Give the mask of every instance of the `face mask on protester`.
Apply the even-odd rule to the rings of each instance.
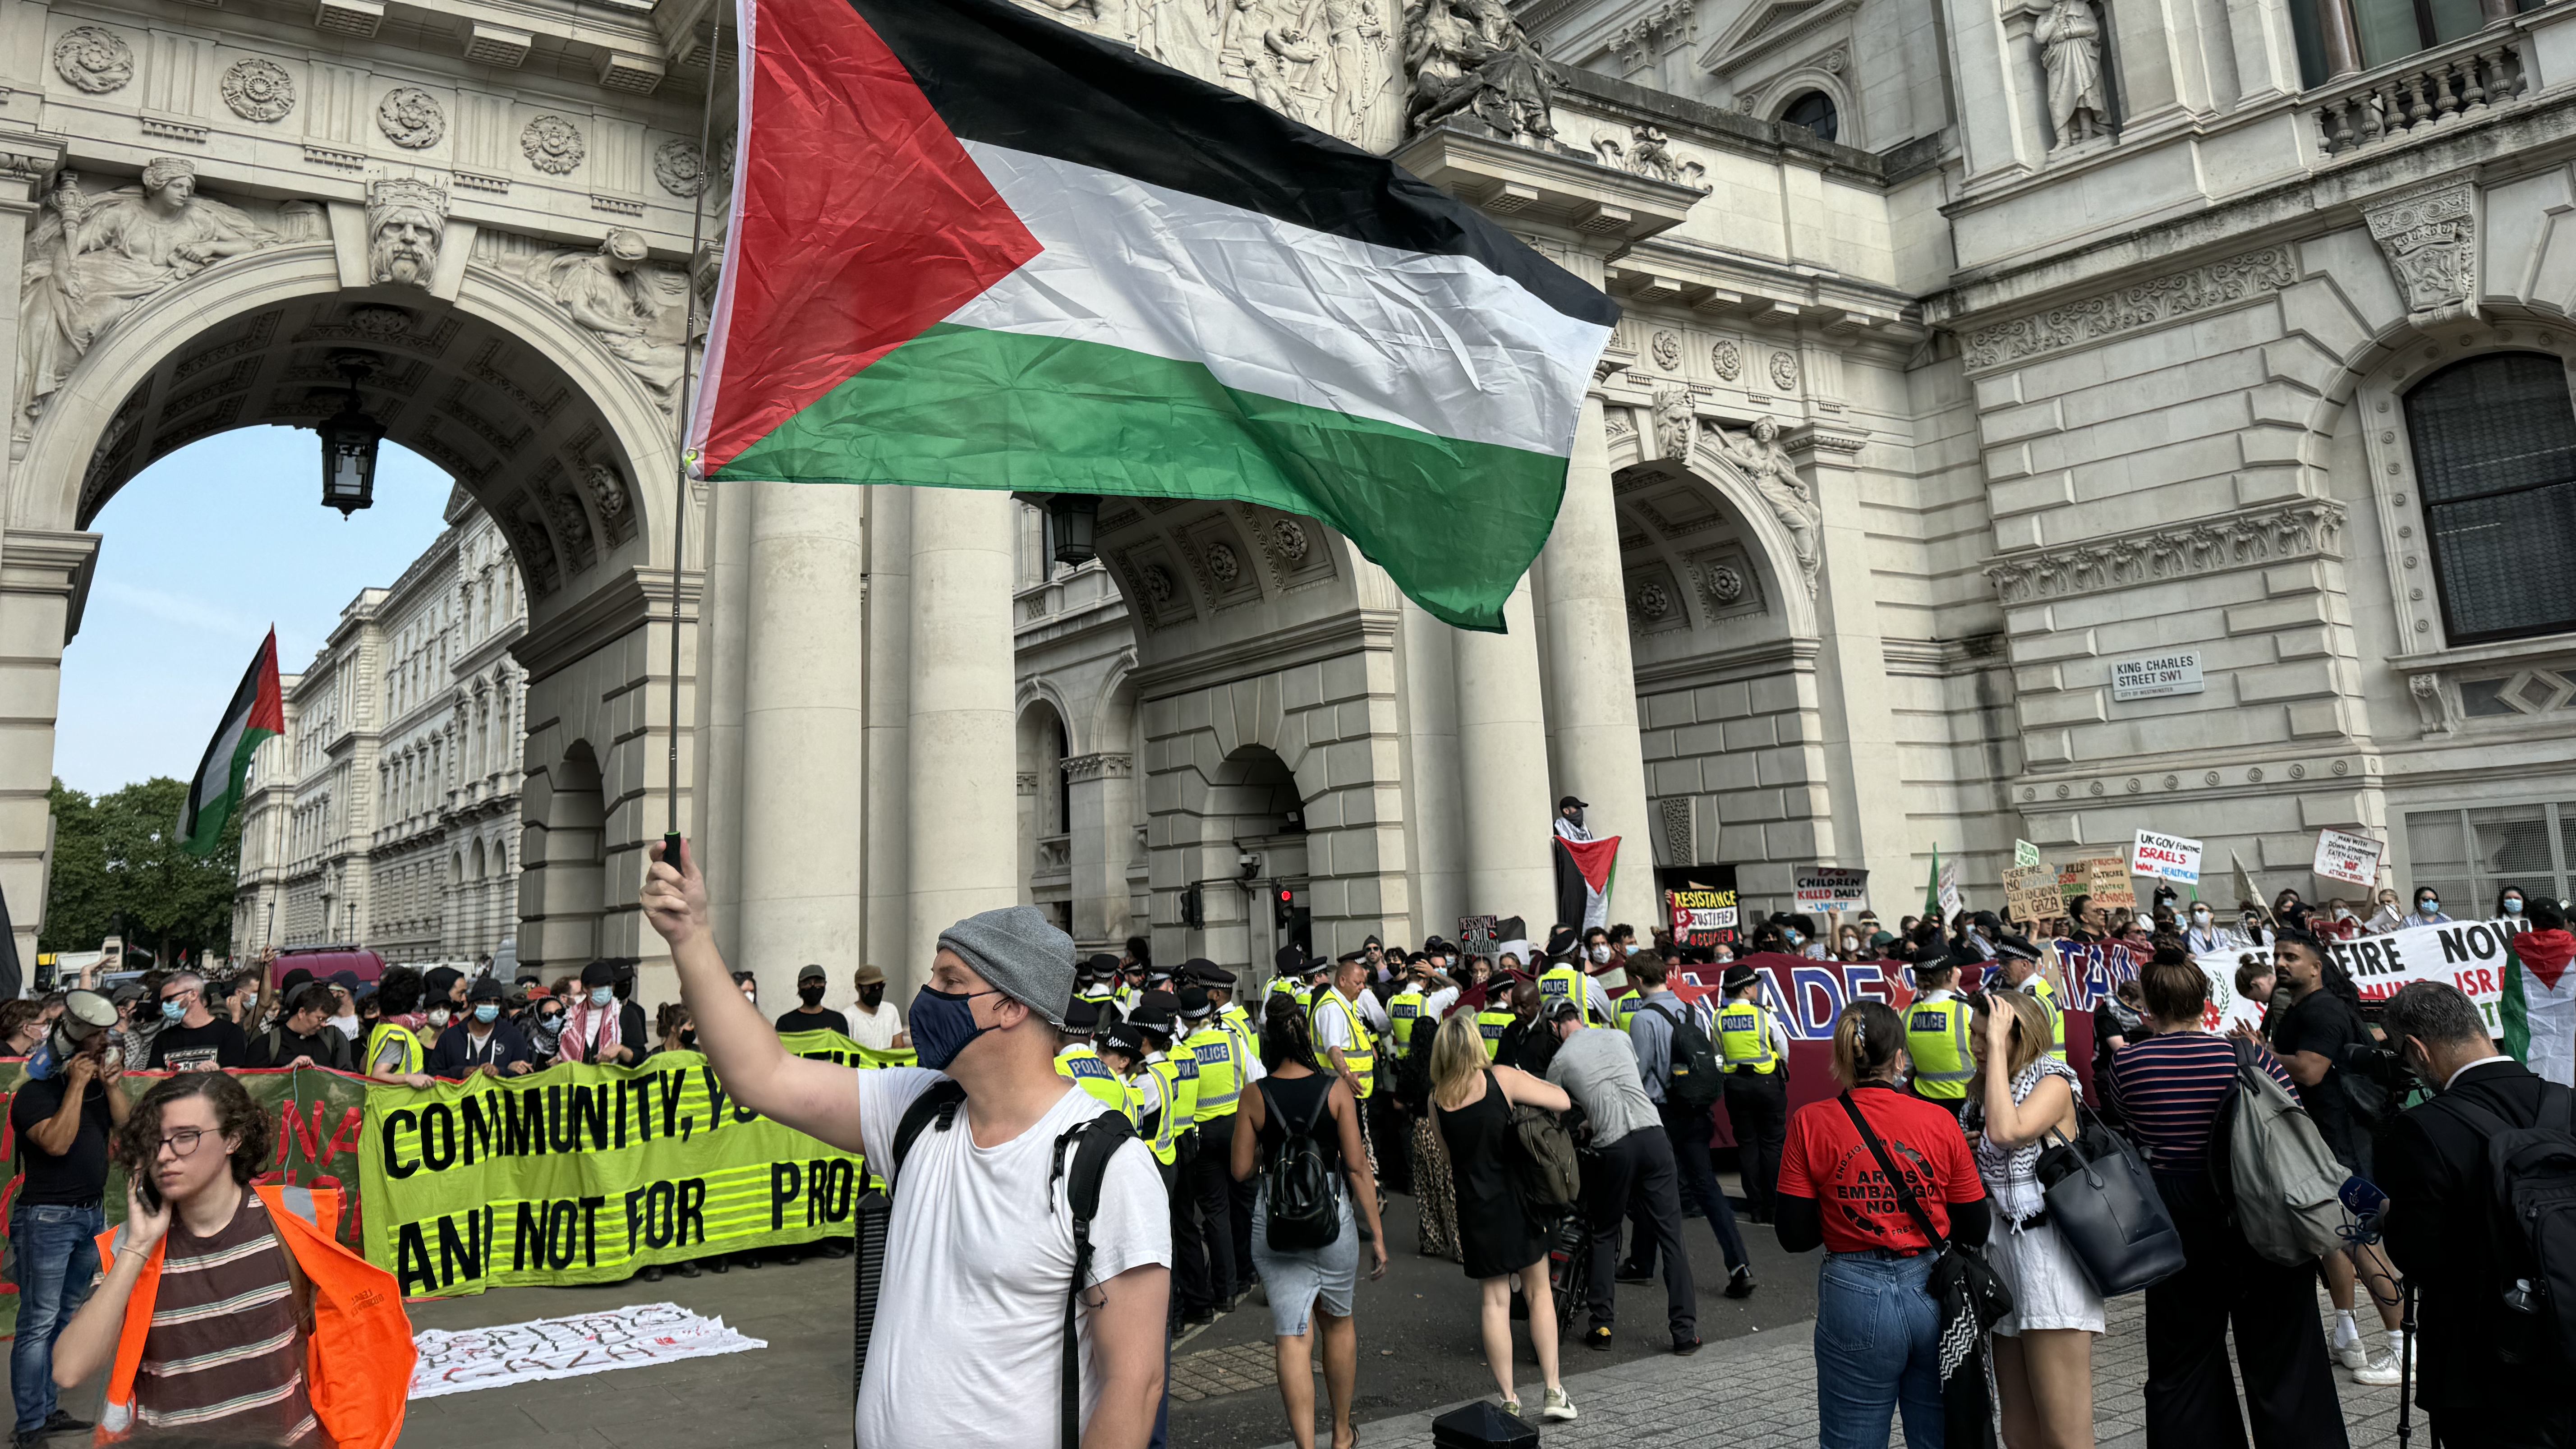
[[[859,998],[863,1004],[872,1009],[881,1005],[884,996],[885,988],[881,983],[860,988]]]
[[[2204,907],[2195,907],[2191,913],[2193,920],[2197,924],[2206,926],[2212,918],[2212,912]]]
[[[819,984],[810,984],[799,987],[797,993],[801,1002],[808,1006],[818,1005],[825,993],[825,988]]]
[[[2523,900],[2518,896],[2506,896],[2502,902],[2505,913],[2509,915],[2520,915],[2523,910]]]
[[[679,1033],[678,1038],[682,1047],[686,1049],[694,1049],[697,1039],[697,1032],[693,1029],[685,1029]]]
[[[2428,913],[2438,911],[2440,904],[2439,897],[2427,896],[2419,899],[2417,904],[2419,912]]]
[[[1589,948],[1589,957],[1594,964],[1606,964],[1610,958],[1610,949],[1605,943],[1597,943]]]
[[[178,1023],[184,1019],[187,1009],[184,1000],[166,1000],[161,1003],[161,1013],[165,1022]]]
[[[489,1024],[496,1020],[499,1014],[499,1006],[495,1003],[485,1002],[476,1004],[473,1010],[474,1019],[480,1023]]]
[[[447,1007],[438,1007],[429,1011],[428,1016],[429,1024],[434,1027],[443,1027],[450,1023],[451,1013]]]
[[[613,987],[602,986],[591,990],[589,994],[589,1000],[595,1006],[605,1007],[615,999],[615,995]]]
[[[919,1066],[943,1071],[968,1044],[994,1027],[976,1025],[971,1004],[977,996],[1002,994],[996,989],[975,993],[948,993],[924,985],[916,997],[909,1024]]]
[[[1803,943],[1803,935],[1795,929],[1784,929],[1783,936],[1787,944],[1793,947]]]

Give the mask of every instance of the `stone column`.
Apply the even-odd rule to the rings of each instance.
[[[743,484],[721,483],[709,487],[704,546],[705,569],[699,634],[696,725],[698,774],[695,780],[693,854],[706,878],[718,947],[729,962],[741,959],[740,887],[742,883],[745,674],[749,651],[750,564],[753,490]]]
[[[2321,46],[2324,52],[2330,79],[2358,73],[2365,68],[2356,15],[2351,0],[2319,0],[2316,10]],[[2491,24],[2495,24],[2498,7],[2490,1],[2482,6]],[[2501,6],[2503,19],[2509,23],[2514,12],[2509,0]]]
[[[912,487],[871,484],[867,489],[867,571],[865,583],[865,786],[868,805],[864,824],[865,958],[889,976],[889,995],[909,1001],[907,947],[910,923],[908,822],[909,818],[910,574]]]
[[[1849,433],[1831,433],[1810,424],[1786,434],[1781,439],[1820,516],[1817,614],[1822,643],[1818,667],[1833,819],[1830,863],[1868,868],[1872,902],[1884,920],[1902,913],[1914,887],[1911,847],[1894,713],[1898,703],[1887,677],[1876,609],[1875,581],[1855,465],[1863,440]]]
[[[1129,933],[1130,903],[1127,877],[1136,808],[1136,786],[1133,755],[1124,751],[1104,751],[1067,759],[1063,766],[1069,785],[1070,804],[1069,837],[1073,936],[1082,947],[1116,951]]]
[[[1549,672],[1546,694],[1555,797],[1569,793],[1587,802],[1586,823],[1596,837],[1621,837],[1620,860],[1608,909],[1610,921],[1631,923],[1643,934],[1655,916],[1650,836],[1624,582],[1601,396],[1596,391],[1584,400],[1565,492],[1554,530],[1539,562],[1545,585]]]
[[[1009,494],[985,490],[922,487],[913,491],[910,558],[909,839],[910,924],[902,963],[904,996],[926,976],[940,931],[964,916],[1017,903],[1013,710],[1015,643],[1012,625],[1013,524]],[[880,962],[892,977],[897,965]]]
[[[11,528],[0,534],[0,694],[13,702],[6,719],[0,721],[0,891],[9,903],[19,959],[31,983],[49,886],[52,833],[50,798],[62,653],[78,626],[80,609],[100,540],[96,534]]]
[[[1465,860],[1464,914],[1522,915],[1533,932],[1543,932],[1554,914],[1554,870],[1550,830],[1554,798],[1548,791],[1548,745],[1528,580],[1520,581],[1505,606],[1506,634],[1454,631],[1458,750]]]
[[[722,485],[752,490],[746,597],[747,643],[743,689],[740,914],[738,969],[754,971],[765,1007],[792,999],[796,971],[807,962],[821,962],[840,979],[862,947],[861,825],[866,803],[863,788],[863,498],[857,487],[759,483]]]
[[[1404,802],[1406,869],[1414,885],[1409,942],[1434,934],[1455,936],[1458,917],[1469,913],[1465,895],[1465,851],[1458,741],[1455,646],[1461,633],[1431,616],[1410,599],[1401,600],[1397,655],[1403,727],[1401,777],[1406,785]]]

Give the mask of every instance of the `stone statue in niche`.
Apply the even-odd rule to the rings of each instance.
[[[631,502],[625,484],[613,466],[603,462],[593,462],[587,465],[584,476],[590,494],[612,534],[618,533]]]
[[[647,267],[647,243],[637,231],[613,229],[595,251],[557,251],[532,258],[524,271],[529,281],[546,291],[651,391],[665,412],[673,410],[685,356],[683,279]]]
[[[1809,596],[1816,594],[1821,510],[1786,450],[1778,442],[1778,423],[1767,417],[1756,420],[1745,435],[1730,434],[1722,425],[1711,424],[1719,449],[1756,487],[1789,537]]]
[[[1551,87],[1537,50],[1503,0],[1425,0],[1410,15],[1406,35],[1406,69],[1413,82],[1407,113],[1408,133],[1456,119],[1475,121],[1498,139],[1550,147],[1556,134],[1551,115]]]
[[[1693,443],[1697,424],[1693,396],[1686,385],[1669,384],[1656,387],[1652,399],[1653,433],[1656,458],[1679,461],[1686,459]]]
[[[372,182],[367,191],[370,278],[374,283],[428,287],[436,270],[440,245],[444,235],[448,196],[443,189],[418,180],[395,178]]]
[[[2044,61],[2055,150],[2087,142],[2106,134],[2108,111],[2103,78],[2101,28],[2089,0],[2059,0],[2037,20],[2032,33]]]
[[[61,172],[27,244],[19,322],[22,414],[15,422],[16,435],[24,437],[71,369],[99,338],[145,298],[222,260],[276,244],[283,239],[233,206],[197,195],[195,167],[183,158],[159,157],[147,162],[139,184],[94,196],[82,191],[74,172]]]

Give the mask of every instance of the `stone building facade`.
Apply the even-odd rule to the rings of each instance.
[[[346,609],[325,646],[300,674],[282,679],[287,730],[255,751],[246,803],[234,950],[361,942],[396,962],[471,960],[494,952],[516,936],[523,775],[518,747],[525,731],[526,679],[510,652],[527,633],[526,603],[516,562],[490,516],[460,492],[448,504],[448,527],[391,587],[365,589]]]
[[[2575,412],[2567,400],[2576,265],[2556,223],[2576,179],[2576,5],[2263,0],[2191,11],[2121,0],[1264,0],[1030,4],[1397,159],[1612,295],[1625,314],[1584,405],[1555,534],[1492,636],[1434,623],[1331,529],[1244,504],[1102,501],[1095,562],[1059,569],[1036,515],[997,492],[672,485],[672,414],[687,294],[722,262],[687,250],[700,88],[734,85],[700,4],[377,11],[377,6],[0,0],[0,172],[25,231],[0,226],[0,261],[21,275],[0,565],[0,885],[24,898],[40,872],[55,660],[76,629],[100,509],[141,462],[225,426],[326,412],[341,352],[366,352],[365,403],[498,523],[527,592],[517,939],[527,960],[653,953],[632,905],[646,845],[675,823],[695,837],[729,954],[778,992],[802,962],[876,960],[908,990],[949,920],[1015,899],[1045,903],[1088,945],[1145,933],[1161,955],[1264,965],[1283,934],[1325,951],[1452,930],[1462,913],[1550,915],[1549,807],[1570,793],[1624,846],[1612,918],[1652,920],[1651,866],[1735,866],[1751,905],[1783,906],[1797,865],[1865,866],[1883,912],[1909,909],[1936,848],[1987,903],[2017,838],[2056,858],[2111,852],[2149,825],[2302,891],[2318,828],[2381,833],[2392,883],[2428,882],[2475,910],[2506,880],[2567,895],[2576,858]],[[327,789],[334,838],[413,854],[426,816],[379,818],[345,779]],[[209,258],[157,272],[88,219],[132,214]],[[2114,690],[2123,664],[2194,656],[2197,692]],[[373,747],[455,760],[429,716],[385,716]],[[75,316],[52,268],[124,279],[101,314]],[[426,940],[424,910],[363,901],[365,927]],[[338,690],[304,691],[316,732],[359,727]]]

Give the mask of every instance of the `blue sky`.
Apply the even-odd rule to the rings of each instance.
[[[439,533],[452,482],[438,467],[390,442],[382,446],[373,507],[343,519],[320,503],[319,442],[311,431],[267,426],[217,434],[158,461],[122,489],[91,525],[104,538],[80,631],[65,653],[54,773],[73,788],[97,794],[156,775],[190,776],[255,649],[273,622],[279,634],[281,671],[292,675],[309,662],[360,589],[388,585]]]

